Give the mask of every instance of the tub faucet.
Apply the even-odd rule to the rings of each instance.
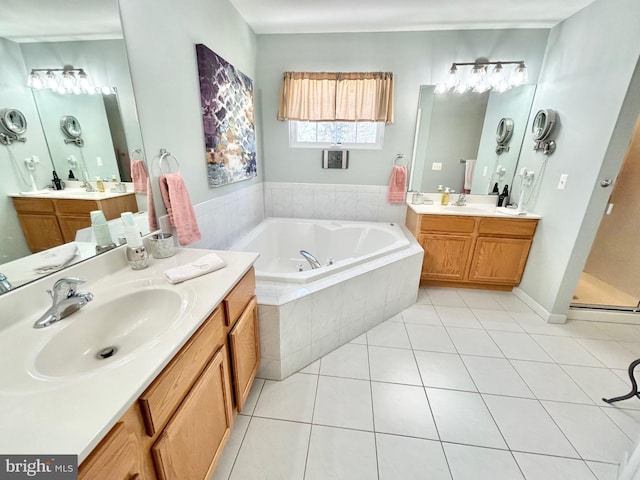
[[[454,204],[456,206],[465,206],[466,204],[466,194],[464,193],[460,193],[458,198]]]
[[[5,293],[12,289],[13,288],[11,284],[7,278],[4,274],[0,273],[0,294]]]
[[[84,306],[93,299],[93,295],[89,292],[76,292],[76,285],[85,284],[86,280],[75,277],[65,277],[55,282],[52,290],[46,290],[52,298],[52,305],[33,325],[34,328],[44,328],[72,314]]]
[[[316,269],[321,267],[322,266],[318,260],[311,254],[308,251],[304,250],[300,250],[300,254],[308,261],[312,268],[312,269]]]

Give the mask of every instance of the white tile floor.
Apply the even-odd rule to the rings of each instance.
[[[256,380],[245,410],[236,420],[232,434],[213,478],[237,480],[356,479],[503,480],[615,480],[618,462],[640,433],[640,401],[636,398],[609,406],[600,399],[625,394],[630,388],[625,378],[626,365],[640,353],[640,326],[571,321],[564,325],[548,325],[511,293],[455,289],[421,288],[417,304],[283,381]]]

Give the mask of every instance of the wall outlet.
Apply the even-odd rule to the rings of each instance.
[[[568,174],[562,174],[560,177],[559,182],[557,188],[559,190],[563,190],[565,189],[568,177]]]
[[[443,164],[439,162],[437,163],[433,162],[435,163],[432,163],[432,169],[433,171],[437,171],[442,170],[442,166]]]
[[[96,157],[97,165],[99,166],[103,166],[103,161],[101,157]]]

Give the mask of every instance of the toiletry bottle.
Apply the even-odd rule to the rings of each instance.
[[[69,170],[68,179],[69,180],[76,180],[76,176],[75,178],[74,174],[72,170]]]
[[[500,191],[499,193],[498,183],[496,182],[494,185],[493,189],[490,193],[490,195],[499,195]]]
[[[55,190],[61,190],[63,189],[61,180],[60,179],[58,176],[57,172],[54,170],[53,171],[53,178],[52,180]]]
[[[441,205],[443,205],[445,206],[449,204],[450,196],[450,191],[448,187],[446,187],[441,199]]]
[[[443,185],[438,185],[437,192],[438,193],[442,193],[444,192]]]
[[[105,189],[104,184],[101,178],[99,177],[100,176],[96,177],[96,185],[99,192],[105,192]]]
[[[498,200],[497,206],[499,207],[506,206],[506,202],[508,201],[509,194],[508,189],[508,185],[505,185],[503,190],[501,194],[499,195]]]
[[[112,176],[111,182],[117,183],[118,181],[117,177],[114,173]]]

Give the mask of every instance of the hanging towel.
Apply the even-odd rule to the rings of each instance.
[[[465,171],[464,182],[463,193],[470,193],[471,191],[476,161],[475,159],[473,160],[465,160]]]
[[[158,228],[155,213],[155,209],[153,201],[153,197],[151,187],[151,181],[149,177],[147,177],[146,185],[147,201],[147,205],[148,221],[150,232],[155,232]]]
[[[197,222],[194,210],[182,176],[178,173],[163,174],[160,178],[160,189],[164,203],[168,213],[171,225],[176,228],[179,244],[183,246],[194,242],[201,239],[201,234]]]
[[[204,256],[188,264],[172,268],[164,271],[164,274],[168,281],[173,284],[182,282],[189,279],[193,278],[224,268],[226,265],[223,259],[219,257],[215,252]]]
[[[131,176],[133,181],[134,187],[134,192],[136,193],[147,194],[147,181],[148,177],[145,165],[143,160],[137,159],[139,160],[134,160],[131,164]]]
[[[405,196],[407,175],[406,166],[394,166],[391,175],[388,193],[388,203],[403,203],[405,200]]]

